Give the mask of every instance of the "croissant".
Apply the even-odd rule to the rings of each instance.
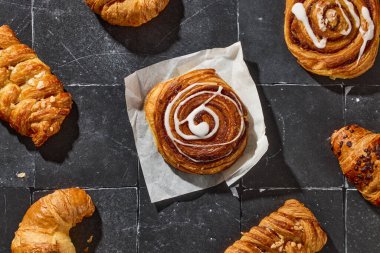
[[[353,78],[363,74],[373,66],[378,52],[380,28],[380,13],[379,0],[317,0],[313,1],[299,0],[286,0],[285,20],[284,31],[286,43],[291,53],[297,58],[300,65],[307,70],[318,75],[328,76],[333,79],[338,78]]]
[[[343,173],[351,183],[353,183],[362,195],[366,199],[375,205],[380,206],[380,134],[376,134],[357,125],[350,125],[340,129],[332,134],[331,141],[332,149],[335,155],[338,159]]]
[[[163,11],[169,2],[169,0],[121,0],[117,1],[111,0],[85,0],[87,4],[96,14],[100,15],[102,19],[113,25],[124,26],[131,26],[135,27],[140,26],[145,23],[156,17],[162,11]]]
[[[199,174],[215,174],[231,166],[244,152],[247,142],[248,117],[246,108],[232,88],[217,75],[215,69],[203,69],[193,71],[186,74],[156,85],[146,97],[145,108],[146,117],[153,134],[158,150],[166,161],[175,168],[185,172]]]
[[[34,143],[37,147],[41,146],[47,139],[58,132],[62,123],[71,110],[72,102],[71,95],[63,90],[63,86],[56,76],[50,72],[50,68],[39,59],[33,50],[26,45],[20,43],[13,31],[5,25],[0,27],[0,119],[9,122],[10,126],[22,135],[31,137]]]
[[[312,212],[297,200],[292,199],[286,201],[285,204],[276,211],[263,219],[258,226],[253,227],[249,232],[243,234],[240,240],[237,241],[224,252],[226,253],[276,253],[280,252],[293,253],[313,253],[318,252],[323,248],[327,241],[327,237]]]
[[[12,242],[11,249],[12,253],[76,253],[75,248],[71,241],[69,234],[70,229],[82,221],[84,217],[89,217],[94,213],[95,209],[94,205],[89,195],[83,190],[75,188],[59,190],[40,199],[31,206],[26,213],[15,234],[15,237]]]

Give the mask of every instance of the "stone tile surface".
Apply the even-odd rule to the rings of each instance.
[[[261,160],[243,179],[243,185],[248,188],[279,187],[338,187],[343,185],[343,178],[335,158],[330,149],[329,138],[334,129],[340,128],[344,123],[343,110],[344,106],[343,99],[343,91],[340,85],[328,88],[316,86],[270,85],[258,87],[263,108],[267,134],[269,142],[269,150]]]
[[[234,198],[227,188],[220,186],[206,193],[193,194],[189,199],[171,203],[164,203],[160,205],[151,204],[145,187],[140,189],[139,240],[139,252],[163,252],[167,253],[174,252],[223,252],[234,240],[238,239],[240,230],[240,205],[238,199]]]
[[[28,189],[24,188],[6,188],[0,187],[0,236],[0,252],[10,252],[10,246],[12,241],[14,237],[14,234],[18,228],[18,225],[21,221],[23,217],[25,212],[28,208],[30,204],[30,193]]]
[[[371,252],[375,253],[380,247],[380,243],[378,239],[380,235],[380,209],[372,205],[363,198],[360,193],[355,190],[347,190],[347,213],[346,211],[347,219],[347,253],[364,253]]]
[[[108,187],[135,186],[137,182],[137,157],[131,128],[127,116],[124,95],[124,90],[122,86],[108,87],[67,87],[68,91],[72,93],[75,103],[72,111],[59,134],[51,139],[41,148],[36,156],[36,188],[53,188],[77,186],[84,187]]]

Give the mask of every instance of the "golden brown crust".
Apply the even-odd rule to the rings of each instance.
[[[338,159],[343,173],[351,183],[353,183],[363,196],[366,199],[375,205],[380,206],[380,134],[376,134],[357,125],[349,125],[334,132],[331,138],[332,149],[335,155]]]
[[[204,69],[190,72],[186,74],[170,80],[157,84],[148,94],[145,101],[145,108],[146,118],[152,131],[156,145],[158,150],[166,161],[175,168],[185,172],[199,174],[215,174],[231,166],[244,152],[247,142],[248,117],[246,109],[231,87],[220,78],[213,69]],[[222,94],[230,98],[230,99],[220,96],[216,96],[207,103],[207,107],[217,114],[220,123],[216,133],[209,138],[196,140],[186,140],[179,135],[174,126],[174,112],[181,102],[193,95],[200,92],[207,92],[194,97],[184,104],[179,111],[178,118],[180,121],[185,120],[192,111],[210,98],[222,86]],[[170,113],[170,130],[175,138],[183,143],[176,142],[170,138],[165,126],[165,112],[168,106],[178,94],[178,93],[195,84],[199,84],[185,92],[174,104]],[[203,111],[195,115],[195,125],[205,121],[210,127],[208,133],[210,133],[216,124],[210,113]],[[187,135],[193,135],[193,133],[189,128],[189,124],[187,123],[180,125],[180,129]],[[240,107],[241,115],[238,112]],[[221,143],[228,143],[225,146]]]
[[[244,235],[224,252],[226,253],[276,253],[280,252],[291,253],[315,253],[320,251],[327,242],[327,237],[312,212],[297,200],[291,199],[292,200],[287,200],[283,206],[263,219],[258,226],[253,227],[249,232],[242,234]]]
[[[0,27],[0,119],[8,122],[17,131],[22,135],[31,137],[34,143],[38,148],[50,137],[58,132],[62,123],[71,110],[72,102],[71,95],[63,91],[63,86],[56,76],[51,73],[49,67],[40,60],[32,49],[18,41],[14,33],[8,26],[5,25]]]
[[[89,195],[83,190],[75,188],[59,190],[40,199],[31,206],[26,213],[15,234],[11,247],[12,253],[75,253],[75,248],[71,241],[69,234],[70,229],[82,221],[84,217],[89,217],[95,212],[95,207]]]
[[[319,0],[315,1],[305,0],[286,0],[285,20],[284,31],[286,43],[291,53],[297,58],[300,65],[310,72],[320,75],[328,76],[333,79],[338,78],[354,78],[364,73],[373,66],[378,52],[380,28],[380,9],[378,0],[369,0],[365,1],[357,0],[349,0],[353,5],[356,13],[360,19],[360,26],[356,27],[355,20],[344,0]],[[302,2],[305,7],[309,21],[313,31],[320,41],[323,38],[327,38],[327,44],[325,48],[320,49],[316,47],[308,35],[304,26],[295,16],[292,12],[293,4]],[[361,12],[363,6],[368,8],[375,27],[373,40],[369,40],[362,57],[358,61],[360,49],[363,43],[362,35],[360,29],[368,30],[368,25]],[[328,20],[328,15],[331,19],[327,23],[325,32],[319,26],[318,13],[322,13],[322,20]],[[348,24],[345,20],[345,16],[350,20],[351,26],[351,32]],[[344,11],[344,15],[337,3],[338,2]],[[342,35],[345,31],[350,33],[346,35]]]
[[[87,4],[96,14],[100,15],[102,19],[113,25],[126,26],[131,26],[135,27],[140,26],[145,23],[156,17],[168,4],[169,0],[117,0],[119,1],[111,0],[85,0]]]

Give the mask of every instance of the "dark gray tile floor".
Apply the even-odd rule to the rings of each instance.
[[[31,46],[59,77],[74,97],[75,104],[72,112],[64,124],[61,132],[40,149],[36,150],[29,139],[20,137],[3,122],[0,127],[0,252],[7,252],[16,229],[30,203],[54,189],[75,186],[85,187],[97,206],[96,213],[72,230],[71,234],[79,253],[88,245],[91,252],[221,252],[245,231],[257,224],[262,217],[275,210],[288,198],[296,198],[302,201],[314,212],[329,236],[329,241],[323,252],[378,253],[380,246],[378,242],[380,219],[379,209],[367,204],[356,191],[345,184],[338,165],[329,148],[329,137],[333,130],[346,123],[357,123],[379,132],[380,71],[380,57],[373,69],[361,77],[350,81],[332,80],[310,74],[303,70],[288,51],[283,39],[283,21],[284,1],[272,0],[171,0],[169,6],[158,18],[140,28],[121,28],[108,25],[91,12],[81,0],[62,1],[58,0],[0,0],[0,24],[9,24],[23,42]],[[204,191],[157,204],[151,204],[139,166],[124,100],[123,78],[138,69],[160,61],[207,48],[227,46],[239,40],[243,42],[244,56],[258,88],[264,112],[270,146],[268,152],[254,169],[243,178],[239,188],[240,198],[235,198],[223,185]],[[92,244],[85,243],[91,233],[95,236]],[[26,172],[25,179],[15,176],[20,172]]]

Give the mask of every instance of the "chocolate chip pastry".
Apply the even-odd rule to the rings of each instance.
[[[327,236],[320,226],[317,220],[311,211],[298,201],[293,199],[286,201],[284,205],[261,221],[259,225],[254,227],[248,232],[242,234],[244,235],[224,252],[227,253],[276,253],[280,252],[291,253],[314,253],[318,252],[323,248],[327,241]]]
[[[380,134],[374,133],[357,125],[349,125],[334,132],[331,139],[332,150],[339,161],[343,173],[351,183],[355,185],[355,186],[363,196],[366,199],[375,205],[380,206]]]

